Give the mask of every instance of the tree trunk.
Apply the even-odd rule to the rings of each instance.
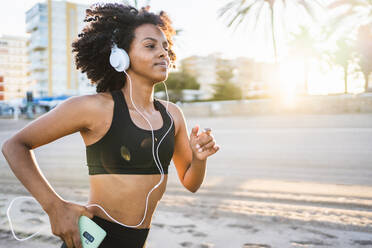
[[[365,92],[368,92],[369,88],[368,90],[369,82],[369,75],[368,75],[365,73],[363,73],[365,81]]]
[[[308,95],[308,71],[309,71],[308,66],[308,61],[309,60],[305,59],[304,64],[304,80],[305,86],[304,84],[305,88],[305,95]]]
[[[274,12],[273,5],[270,6],[271,17],[272,37],[273,43],[274,53],[275,59],[275,63],[277,63],[277,49],[275,36],[274,27]]]
[[[348,66],[347,64],[344,68],[344,86],[345,84],[344,89],[345,87],[344,93],[347,94],[347,85],[348,81],[347,83],[348,75]]]

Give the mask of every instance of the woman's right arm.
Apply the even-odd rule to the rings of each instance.
[[[49,216],[53,233],[54,234],[61,237],[66,243],[68,247],[81,247],[80,238],[77,225],[77,220],[80,215],[85,215],[92,218],[93,216],[85,207],[64,201],[53,189],[40,170],[32,150],[40,146],[47,144],[64,136],[89,128],[92,109],[92,96],[75,96],[66,100],[50,111],[30,123],[4,142],[2,146],[2,152],[14,174],[39,203]]]

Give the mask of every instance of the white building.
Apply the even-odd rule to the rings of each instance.
[[[276,78],[278,78],[277,70],[275,64],[265,63],[255,61],[251,58],[239,57],[230,62],[234,69],[234,76],[231,81],[241,88],[242,92],[243,98],[270,95],[274,94],[273,90],[275,87]]]
[[[31,64],[30,81],[35,83],[32,90],[36,96],[55,96],[64,94],[73,95],[80,95],[95,92],[95,86],[91,85],[85,74],[76,70],[71,45],[73,41],[84,26],[85,10],[89,6],[62,1],[53,1],[49,0],[43,3],[38,3],[26,12],[26,32],[30,34],[29,44],[27,50]]]
[[[181,61],[181,67],[186,71],[196,78],[198,83],[200,84],[200,90],[202,93],[201,99],[210,99],[213,95],[213,89],[212,84],[216,83],[216,73],[217,59],[219,58],[219,54],[212,54],[207,56],[193,56],[186,58]]]
[[[2,35],[0,38],[0,75],[3,79],[3,82],[0,82],[0,100],[11,100],[17,98],[25,97],[28,86],[27,77],[27,71],[29,65],[27,61],[26,47],[27,37],[14,36]]]
[[[275,64],[263,63],[257,62],[249,58],[241,57],[234,59],[222,59],[220,53],[216,53],[206,56],[193,56],[186,58],[181,61],[181,67],[196,78],[198,82],[201,85],[200,90],[202,94],[201,99],[207,99],[213,96],[213,87],[211,86],[217,82],[217,72],[222,65],[231,68],[234,76],[231,79],[231,83],[233,83],[242,90],[242,97],[244,98],[262,96],[275,94],[275,83],[278,76],[277,69]]]

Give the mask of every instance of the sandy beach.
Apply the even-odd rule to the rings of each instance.
[[[166,192],[155,213],[147,243],[147,248],[168,247],[216,248],[333,247],[372,247],[372,114],[348,114],[346,115],[307,115],[195,118],[187,119],[189,131],[196,123],[203,127],[210,127],[221,149],[215,156],[208,158],[207,176],[200,190],[194,194],[187,191],[179,182],[173,163],[169,169],[169,178]],[[12,173],[2,156],[0,162],[0,247],[31,247],[59,247],[62,241],[51,234],[48,217],[42,210],[38,204],[31,200],[18,201],[12,209],[11,214],[16,233],[22,237],[27,236],[43,228],[41,234],[26,242],[17,242],[11,235],[6,214],[6,210],[11,200],[16,196],[29,195]],[[34,150],[39,166],[53,187],[64,199],[83,204],[87,202],[89,189],[87,168],[85,164],[84,144],[79,134],[73,134]],[[0,139],[1,143],[14,132],[27,124],[27,120],[0,120]]]

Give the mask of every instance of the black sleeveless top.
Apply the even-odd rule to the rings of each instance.
[[[87,165],[89,169],[89,175],[102,174],[161,174],[154,160],[152,153],[152,137],[151,130],[146,130],[135,125],[130,116],[128,107],[126,103],[125,98],[121,90],[117,90],[110,92],[114,101],[113,117],[110,128],[104,136],[98,141],[93,144],[86,146],[86,153]],[[154,106],[156,110],[160,111],[163,121],[163,125],[160,129],[154,130],[154,154],[158,162],[160,158],[161,165],[159,161],[158,165],[162,167],[164,174],[168,174],[168,167],[172,158],[174,150],[174,137],[175,133],[174,122],[172,123],[170,118],[167,113],[164,105],[154,98]],[[159,147],[157,156],[156,148],[162,138],[163,140]],[[173,124],[167,135],[163,138],[168,129]]]

